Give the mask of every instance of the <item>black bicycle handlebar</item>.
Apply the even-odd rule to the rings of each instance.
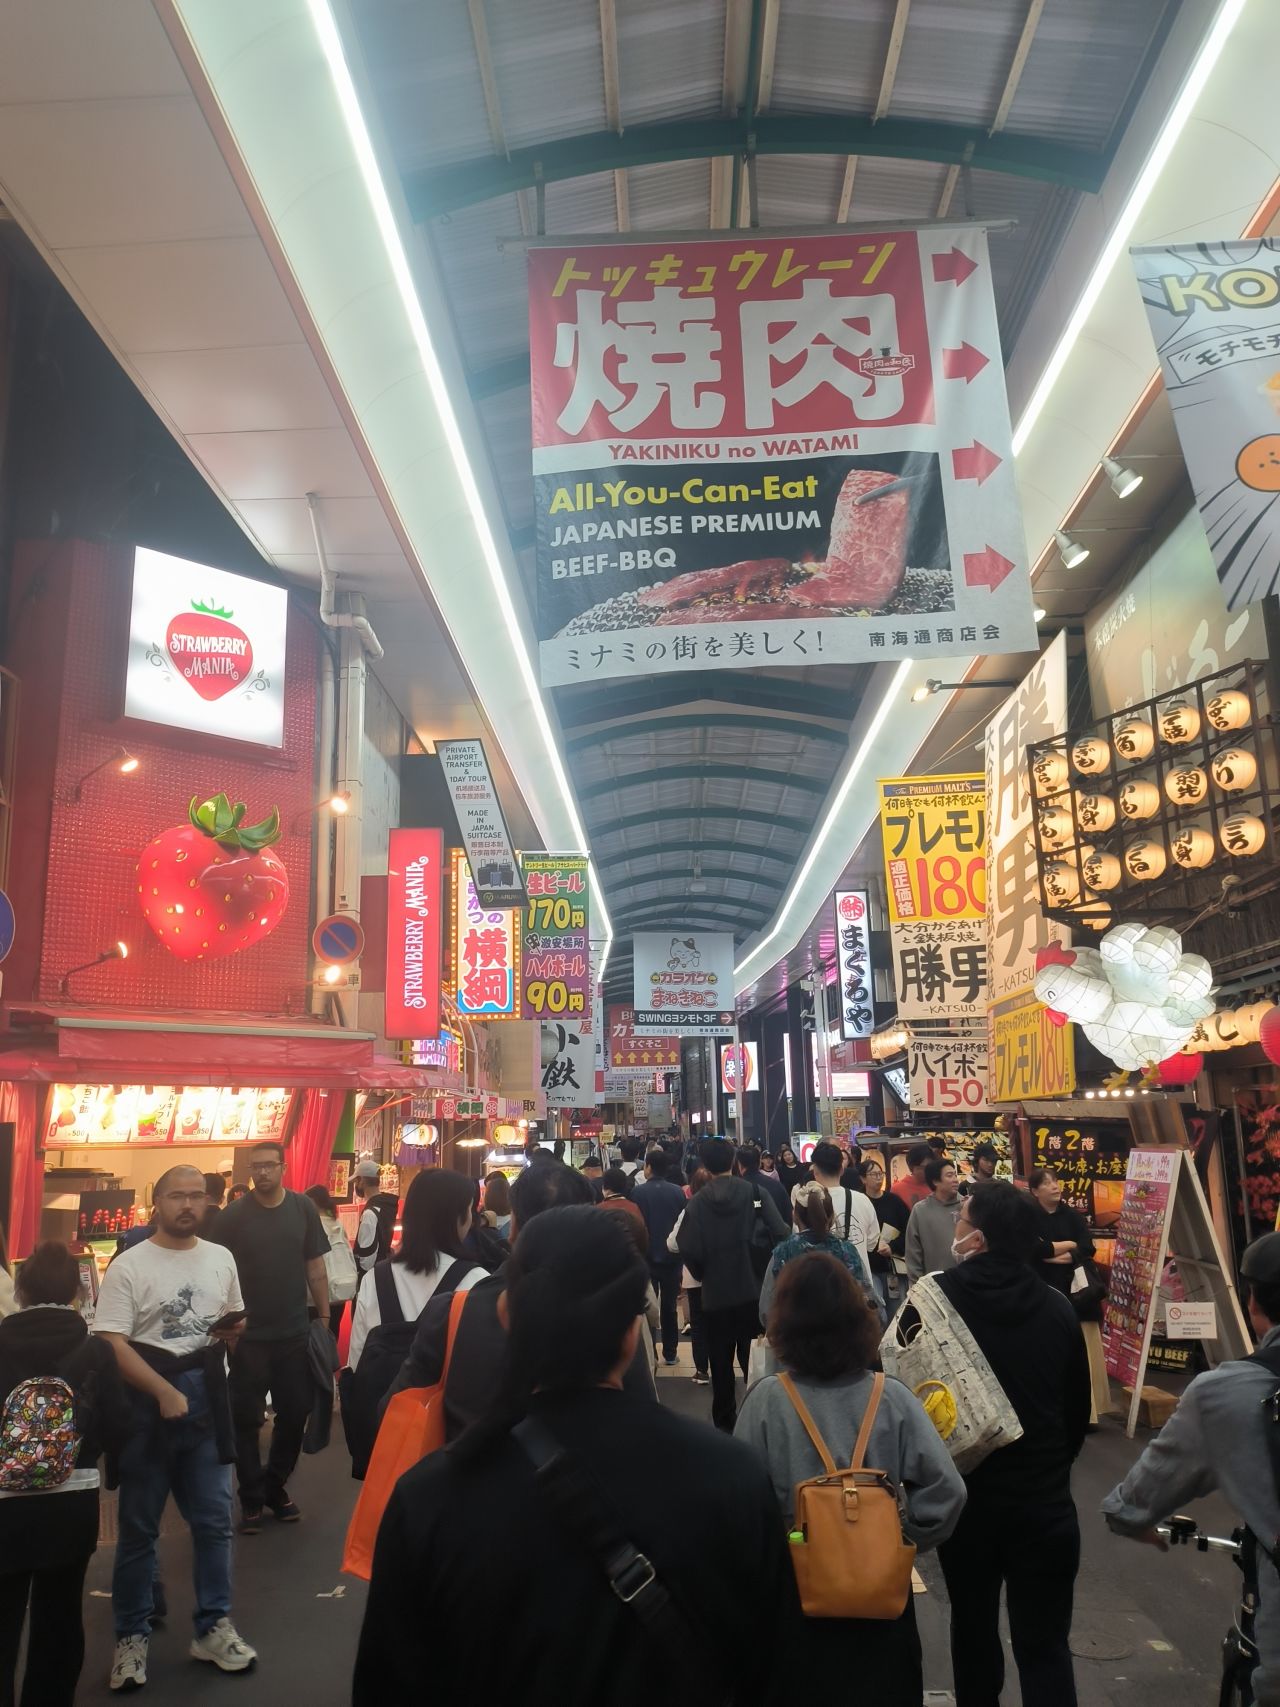
[[[1229,1538],[1210,1535],[1201,1531],[1195,1519],[1187,1516],[1173,1516],[1164,1524],[1156,1525],[1156,1532],[1166,1539],[1172,1546],[1194,1546],[1197,1551],[1206,1552],[1213,1550],[1227,1552],[1238,1559],[1241,1549],[1241,1539],[1239,1533]]]

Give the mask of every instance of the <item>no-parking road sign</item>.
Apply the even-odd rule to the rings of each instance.
[[[314,929],[311,945],[317,958],[326,964],[343,965],[349,964],[360,958],[365,946],[365,934],[359,922],[347,915],[335,914],[324,919]]]

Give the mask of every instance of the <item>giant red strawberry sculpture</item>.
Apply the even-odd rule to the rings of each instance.
[[[192,796],[188,823],[169,828],[154,838],[143,851],[138,866],[138,887],[144,918],[168,950],[181,959],[222,958],[254,945],[272,932],[285,912],[289,895],[288,871],[270,846],[280,838],[280,819],[277,807],[260,824],[244,825],[245,803],[232,804],[223,792],[201,803]]]

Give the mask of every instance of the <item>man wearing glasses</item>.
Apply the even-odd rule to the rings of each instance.
[[[242,1534],[258,1534],[267,1510],[281,1523],[297,1522],[301,1514],[287,1492],[287,1482],[298,1461],[311,1400],[311,1380],[308,1364],[308,1303],[327,1324],[329,1305],[325,1258],[330,1246],[313,1201],[283,1187],[283,1147],[275,1142],[262,1142],[249,1152],[253,1190],[224,1211],[214,1228],[214,1238],[234,1256],[248,1313],[247,1328],[231,1365],[230,1390],[235,1429]],[[268,1391],[276,1414],[265,1472],[261,1458],[260,1439]]]

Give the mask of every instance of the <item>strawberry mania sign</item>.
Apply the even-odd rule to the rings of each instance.
[[[543,681],[549,685],[670,671],[1013,652],[1035,648],[1035,633],[985,232],[973,226],[791,237],[753,231],[708,241],[654,241],[534,248],[529,255],[539,638]]]
[[[135,556],[124,715],[146,721],[272,747],[283,745],[287,595],[284,589],[140,547]]]

